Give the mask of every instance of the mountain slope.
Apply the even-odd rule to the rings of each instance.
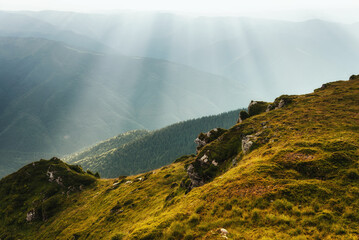
[[[73,152],[119,133],[135,129],[156,129],[178,121],[213,114],[234,108],[235,104],[225,101],[228,96],[239,101],[242,95],[235,82],[229,86],[221,84],[226,80],[221,77],[206,73],[178,64],[153,59],[102,54],[80,50],[62,43],[37,38],[0,38],[0,151],[27,153],[29,157],[39,152],[65,154]],[[1,158],[0,163],[13,160]],[[24,159],[29,162],[36,159]],[[217,96],[215,100],[212,96]]]
[[[128,133],[122,134],[81,152],[65,158],[64,160],[72,164],[79,164],[85,169],[90,169],[93,171],[99,172],[101,176],[106,178],[111,177],[116,177],[122,175],[131,175],[140,173],[154,169],[170,163],[175,159],[187,154],[192,154],[195,150],[196,145],[194,141],[199,132],[206,132],[214,128],[228,128],[233,125],[238,117],[239,110],[212,116],[204,117],[177,123],[150,133],[146,132],[142,135],[132,140],[121,143],[115,142],[118,138],[123,139]]]
[[[69,195],[66,200],[73,203],[44,222],[38,220],[23,224],[26,213],[1,211],[19,221],[8,228],[5,221],[1,221],[0,236],[5,239],[18,238],[37,239],[182,239],[286,239],[358,239],[359,200],[359,133],[358,129],[359,115],[359,76],[353,76],[350,81],[339,81],[324,85],[311,94],[295,96],[282,96],[268,107],[269,112],[258,111],[270,104],[258,102],[251,104],[250,117],[237,124],[217,138],[203,147],[198,154],[146,174],[117,179],[98,180],[95,187],[86,189],[75,195]],[[0,183],[0,190],[3,191],[8,178],[4,178]],[[26,187],[18,185],[19,190],[27,192]],[[6,199],[15,198],[15,194],[7,194]],[[19,176],[22,170],[11,176]],[[6,197],[2,194],[1,201]]]

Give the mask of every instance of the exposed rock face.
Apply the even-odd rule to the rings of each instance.
[[[60,176],[56,177],[55,176],[56,171],[55,173],[55,171],[51,171],[51,167],[50,165],[47,171],[47,173],[46,173],[49,178],[50,183],[51,182],[55,182],[60,185],[63,186],[62,178]]]
[[[263,135],[262,134],[262,132],[257,132],[257,133],[253,135],[249,135],[245,136],[242,140],[242,150],[243,154],[246,154],[250,152],[252,148],[254,143],[258,140],[259,136]],[[268,141],[268,139],[264,139],[267,141]]]
[[[248,153],[253,144],[253,140],[252,142],[253,137],[252,135],[249,135],[245,136],[242,140],[242,150],[244,154]]]
[[[194,166],[191,164],[190,164],[187,169],[187,173],[189,178],[191,182],[190,190],[195,187],[202,186],[204,184],[204,180],[201,177],[195,170]]]
[[[38,217],[35,209],[33,209],[29,211],[26,216],[26,221],[29,222],[35,221]]]
[[[196,152],[198,153],[204,146],[220,137],[226,130],[221,128],[215,128],[206,133],[200,133],[199,135],[194,141],[197,145]]]

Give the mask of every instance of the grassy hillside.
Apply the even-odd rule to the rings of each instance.
[[[102,177],[117,177],[121,175],[131,175],[140,173],[154,169],[170,163],[175,159],[183,155],[195,153],[196,147],[194,140],[200,132],[206,132],[214,128],[229,128],[235,123],[238,116],[239,110],[228,112],[213,116],[209,116],[177,123],[153,132],[138,131],[122,134],[114,138],[109,139],[88,149],[65,158],[67,162],[80,165],[85,169],[90,169],[93,171],[98,171]],[[135,138],[131,137],[134,133],[138,133]],[[121,144],[118,139],[125,140]]]
[[[350,81],[340,81],[327,84],[310,94],[297,96],[282,96],[269,106],[270,112],[258,113],[235,125],[216,139],[204,146],[196,156],[185,157],[175,163],[144,174],[117,179],[99,179],[94,186],[67,197],[67,201],[72,204],[63,205],[66,209],[55,214],[44,222],[28,223],[21,221],[26,218],[26,211],[21,213],[17,212],[18,223],[14,223],[10,229],[2,219],[0,229],[0,237],[7,239],[153,239],[345,239],[358,239],[359,217],[359,87],[359,76],[353,76]],[[2,194],[0,200],[15,198],[17,194]],[[7,180],[5,177],[0,183],[2,193]],[[3,213],[13,217],[12,212],[2,210]],[[16,186],[26,193],[26,187]],[[3,205],[6,210],[10,203]],[[12,176],[19,176],[20,172]]]

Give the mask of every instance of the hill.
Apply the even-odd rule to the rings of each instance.
[[[225,98],[230,97],[239,100],[241,95],[240,90],[221,84],[227,80],[218,76],[202,72],[186,66],[159,60],[102,53],[81,50],[63,43],[37,38],[12,38],[0,37],[0,151],[7,153],[0,157],[0,168],[4,169],[5,163],[14,162],[13,167],[8,172],[26,163],[38,159],[38,153],[46,153],[41,158],[68,154],[120,133],[136,129],[157,129],[179,121],[222,112],[221,108],[230,110],[235,104],[226,104]],[[21,161],[21,165],[14,163]],[[212,98],[216,94],[216,99]]]
[[[213,116],[204,117],[177,123],[153,132],[137,131],[126,133],[107,140],[81,152],[69,156],[64,159],[68,163],[81,165],[85,169],[90,169],[93,171],[99,172],[102,177],[117,177],[121,175],[132,175],[142,173],[171,163],[173,160],[182,156],[192,154],[196,148],[195,140],[199,132],[206,132],[214,128],[228,128],[232,126],[238,117],[239,110],[237,110]],[[132,137],[134,133],[138,134],[134,137]],[[118,142],[119,139],[124,141]]]
[[[45,221],[41,219],[26,219],[32,208],[31,200],[43,194],[40,187],[57,183],[48,181],[45,171],[35,176],[36,166],[29,165],[0,181],[1,205],[0,237],[4,239],[113,239],[298,239],[358,239],[359,201],[359,133],[358,129],[359,115],[359,76],[352,76],[350,80],[329,83],[309,94],[293,96],[283,95],[272,103],[252,102],[249,108],[250,116],[204,145],[195,156],[188,156],[177,162],[145,174],[114,179],[100,179],[80,192],[63,196],[60,200],[66,199],[66,204],[60,205],[65,209],[57,211]],[[32,177],[25,183],[17,183],[11,179],[22,179],[28,172]],[[23,211],[12,205],[11,200],[22,196],[26,198],[17,200]],[[26,186],[33,186],[32,182],[37,182],[35,191]]]

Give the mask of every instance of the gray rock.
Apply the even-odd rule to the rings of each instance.
[[[236,158],[235,157],[232,161],[232,167],[233,167],[237,166],[238,162]]]
[[[194,166],[191,164],[190,164],[187,169],[187,173],[189,178],[191,182],[190,190],[191,189],[195,187],[202,186],[204,183],[204,181],[195,170]]]
[[[229,234],[228,230],[227,230],[223,228],[220,229],[222,235],[226,236],[227,235]]]
[[[279,103],[277,108],[279,109],[285,106],[285,102],[282,98]]]
[[[208,161],[208,157],[205,153],[200,159],[201,162],[203,163],[207,163]]]
[[[26,219],[27,222],[31,222],[37,219],[38,217],[35,209],[30,210],[27,214]]]
[[[245,136],[242,140],[242,150],[244,154],[248,153],[250,150],[253,144],[253,141],[252,140],[254,136],[250,135]]]

